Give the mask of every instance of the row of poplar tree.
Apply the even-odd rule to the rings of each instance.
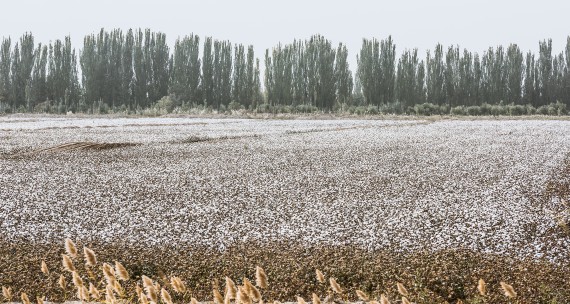
[[[263,81],[260,76],[260,61],[255,56],[253,47],[205,37],[203,42],[194,34],[177,39],[171,52],[164,33],[148,30],[102,31],[84,37],[83,46],[79,52],[73,49],[70,37],[44,45],[35,43],[32,33],[27,33],[13,43],[11,38],[3,38],[0,48],[0,111],[41,111],[52,105],[63,111],[77,111],[88,112],[103,105],[115,109],[132,110],[152,107],[163,97],[168,96],[175,106],[188,107],[202,106],[218,109],[230,106],[257,109],[262,106],[308,106],[329,112],[340,105],[377,106],[396,104],[403,109],[427,102],[450,107],[500,103],[527,104],[537,107],[558,101],[570,106],[570,36],[563,52],[553,55],[551,40],[540,42],[538,55],[532,52],[524,54],[516,44],[490,48],[481,55],[453,46],[446,48],[439,44],[422,59],[417,49],[405,50],[396,59],[396,46],[391,37],[383,40],[365,39],[357,56],[357,65],[355,73],[350,70],[348,62],[348,50],[344,44],[333,46],[331,41],[320,35],[275,47],[265,52]]]

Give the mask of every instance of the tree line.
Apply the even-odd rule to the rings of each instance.
[[[47,44],[35,43],[32,33],[25,33],[17,41],[4,37],[0,46],[0,112],[99,112],[103,109],[117,111],[135,111],[160,106],[183,109],[199,107],[217,110],[229,109],[307,111],[331,111],[351,107],[359,107],[406,114],[422,104],[437,108],[444,113],[459,107],[479,107],[499,104],[522,105],[538,108],[553,104],[570,105],[570,36],[562,53],[553,54],[551,39],[539,42],[538,53],[523,53],[516,44],[492,47],[480,54],[453,45],[446,48],[439,43],[422,57],[417,49],[403,50],[397,58],[396,45],[390,36],[382,40],[365,38],[357,55],[357,65],[354,72],[349,68],[347,47],[342,43],[335,45],[320,34],[284,45],[280,44],[265,51],[263,79],[260,75],[260,64],[253,47],[205,37],[202,42],[198,35],[192,34],[177,39],[171,51],[164,33],[138,29],[124,32],[119,29],[103,30],[85,37],[80,51],[73,49],[70,36]]]

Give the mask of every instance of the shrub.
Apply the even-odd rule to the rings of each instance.
[[[240,103],[233,101],[228,104],[228,109],[231,111],[236,111],[244,109],[243,105],[240,104]]]
[[[292,106],[286,105],[281,105],[274,107],[274,112],[279,113],[292,113],[294,108]]]
[[[567,109],[566,104],[562,103],[558,101],[553,105],[557,108],[557,115],[566,115],[567,113]]]
[[[397,101],[397,102],[388,103],[381,105],[379,111],[384,114],[402,114],[404,113],[403,109],[404,109],[402,104],[401,103]]]
[[[494,116],[499,116],[508,114],[508,111],[506,107],[502,105],[493,105],[491,108],[491,110],[490,114]]]
[[[541,106],[535,111],[539,114],[542,115],[549,115],[549,107],[545,105]]]
[[[366,114],[367,110],[367,108],[363,106],[359,106],[355,108],[354,113],[354,114],[358,115],[362,115]]]
[[[414,110],[417,116],[418,115],[430,116],[433,115],[440,115],[448,113],[449,109],[445,104],[441,106],[430,103],[425,103],[421,104],[418,104],[414,106]]]
[[[175,100],[169,96],[163,96],[154,106],[155,109],[160,112],[171,113],[174,109],[176,106]]]
[[[313,113],[318,111],[318,108],[314,106],[310,105],[305,105],[301,104],[303,105],[298,105],[294,108],[295,112],[300,113]]]
[[[525,115],[526,113],[526,107],[521,105],[517,105],[511,104],[507,106],[509,115],[514,116],[518,116]]]
[[[453,107],[451,110],[451,114],[454,115],[463,116],[461,115],[466,115],[466,111],[464,107],[462,106],[456,106],[458,107]]]
[[[480,115],[491,115],[492,105],[491,105],[487,103],[483,103],[480,107]]]
[[[482,111],[480,107],[478,106],[470,106],[465,109],[465,110],[468,115],[474,116],[478,116],[482,114]]]
[[[39,103],[34,106],[33,111],[35,112],[44,113],[48,113],[50,109],[50,101],[45,101],[40,103]]]
[[[372,105],[369,105],[366,110],[366,114],[371,115],[375,115],[379,114],[379,111],[377,107]]]
[[[269,113],[273,112],[273,108],[270,104],[264,103],[258,105],[256,111],[258,113]]]

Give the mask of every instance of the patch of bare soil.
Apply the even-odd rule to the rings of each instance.
[[[67,143],[46,148],[38,149],[27,152],[14,155],[14,157],[24,156],[28,156],[41,153],[55,153],[71,151],[84,150],[105,150],[117,148],[127,147],[139,145],[135,143],[106,143],[84,142],[74,142],[72,143]]]

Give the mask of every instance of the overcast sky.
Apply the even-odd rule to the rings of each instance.
[[[26,31],[31,31],[36,38],[36,42],[47,42],[70,35],[75,46],[80,47],[84,35],[95,32],[102,28],[148,28],[166,33],[170,44],[178,37],[193,32],[201,37],[212,36],[217,39],[227,39],[235,43],[254,44],[258,57],[262,58],[264,50],[280,42],[287,43],[296,38],[307,38],[316,33],[322,34],[336,44],[343,42],[348,45],[353,71],[356,56],[363,38],[384,38],[391,34],[399,50],[417,47],[422,55],[439,41],[445,46],[452,44],[480,53],[490,46],[517,43],[523,51],[537,51],[539,39],[552,38],[554,51],[559,52],[563,50],[570,31],[570,1],[564,0],[519,1],[509,0],[405,0],[380,1],[296,0],[283,1],[261,0],[214,0],[192,1],[170,0],[155,1],[143,0],[105,0],[91,1],[69,0],[20,0],[16,1],[3,1],[0,22],[0,36],[18,37]]]

